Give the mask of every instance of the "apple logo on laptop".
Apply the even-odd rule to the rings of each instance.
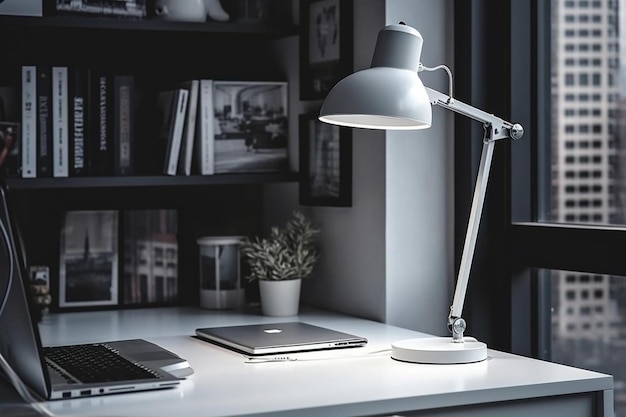
[[[263,331],[269,334],[275,334],[280,333],[283,331],[280,329],[267,329]]]

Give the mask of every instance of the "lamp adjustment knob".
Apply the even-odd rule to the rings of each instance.
[[[462,336],[467,327],[466,322],[463,318],[456,318],[452,324],[452,331],[453,335],[458,335]]]
[[[521,138],[523,135],[524,131],[523,127],[519,124],[515,123],[510,129],[510,136],[512,140],[516,140]]]

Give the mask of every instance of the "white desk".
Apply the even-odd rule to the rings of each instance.
[[[403,363],[390,359],[389,354],[367,354],[380,349],[388,349],[391,341],[423,335],[415,332],[375,322],[321,311],[304,309],[298,320],[364,336],[370,340],[367,347],[320,353],[300,353],[296,362],[246,363],[241,355],[191,337],[197,327],[251,323],[289,321],[295,318],[273,318],[239,312],[222,312],[185,308],[165,308],[48,315],[40,326],[43,344],[48,345],[142,337],[155,342],[189,360],[196,373],[174,389],[49,402],[45,406],[58,416],[163,416],[172,417],[195,416],[348,416],[359,415],[448,416],[568,416],[613,416],[613,381],[611,376],[490,350],[488,361],[466,365],[423,365]]]

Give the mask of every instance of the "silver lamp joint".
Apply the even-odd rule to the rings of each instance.
[[[463,318],[450,315],[448,319],[448,328],[452,334],[454,343],[464,343],[464,333],[467,326],[466,322]]]

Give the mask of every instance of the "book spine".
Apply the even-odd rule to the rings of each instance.
[[[21,148],[22,152],[22,178],[36,178],[37,173],[36,160],[37,151],[36,144],[37,137],[36,100],[36,66],[22,66],[22,99],[21,103],[22,109],[22,144]]]
[[[199,80],[192,80],[187,83],[189,91],[186,119],[184,126],[183,138],[179,160],[178,172],[183,175],[189,176],[191,173],[191,168],[194,142],[196,131],[196,126]]]
[[[38,139],[37,148],[37,177],[52,177],[52,133],[53,129],[52,122],[52,90],[51,67],[45,66],[41,66],[37,68],[37,122],[37,135]]]
[[[172,135],[171,148],[168,153],[168,159],[165,173],[168,175],[176,175],[179,156],[182,139],[185,117],[187,106],[188,90],[181,88],[176,96],[175,105],[176,107],[171,110],[173,111],[172,118]]]
[[[100,72],[95,72],[91,78],[92,88],[93,92],[92,96],[92,129],[91,144],[90,148],[91,152],[91,172],[95,175],[104,176],[113,174],[113,147],[111,131],[112,117],[112,87],[111,76]]]
[[[114,101],[115,105],[114,109],[115,113],[114,122],[114,142],[115,160],[114,158],[115,175],[133,175],[133,129],[134,119],[133,114],[134,82],[133,76],[125,76],[119,75],[114,77]]]
[[[88,174],[86,152],[86,138],[88,130],[88,74],[86,69],[82,68],[69,68],[69,84],[68,88],[69,98],[69,123],[70,127],[69,132],[69,148],[70,176],[83,176]]]
[[[214,174],[214,127],[213,92],[213,84],[212,80],[200,79],[199,94],[199,99],[198,109],[200,119],[196,124],[198,129],[196,150],[199,172],[202,175],[210,175]]]
[[[68,71],[67,67],[53,67],[52,72],[52,91],[53,101],[52,105],[53,123],[53,177],[69,177],[69,142],[68,95]]]

